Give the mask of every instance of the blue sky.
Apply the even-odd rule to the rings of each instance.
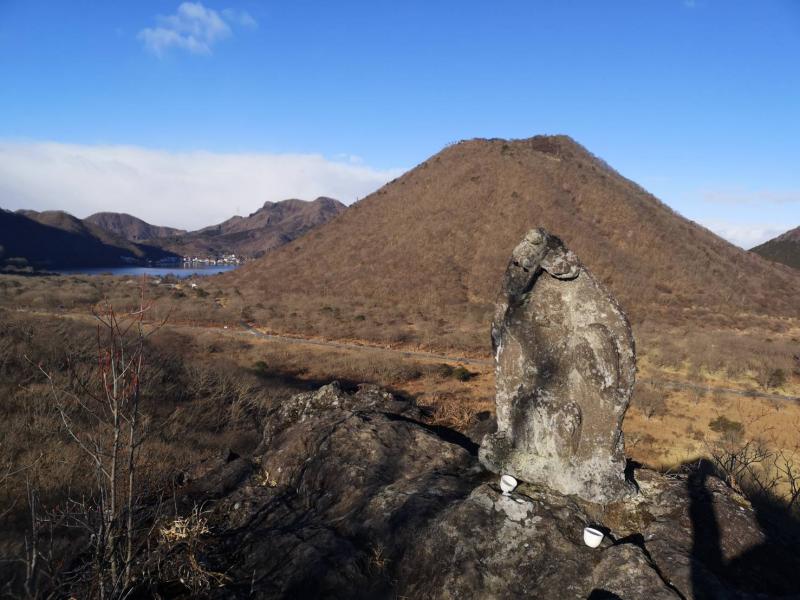
[[[476,137],[526,137],[540,133],[566,133],[689,218],[700,222],[746,247],[800,223],[800,1],[652,0],[474,2],[470,1],[338,2],[204,0],[198,3],[139,0],[135,2],[0,0],[0,205],[7,207],[64,208],[82,217],[98,207],[125,210],[168,225],[201,226],[233,212],[250,212],[266,200],[326,193],[351,202],[455,140]]]

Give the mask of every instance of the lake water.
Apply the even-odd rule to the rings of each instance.
[[[133,277],[142,275],[162,277],[169,275],[181,278],[185,278],[194,275],[204,276],[217,274],[235,269],[239,265],[217,265],[184,267],[180,265],[172,265],[159,267],[117,267],[83,268],[55,270],[54,272],[65,275],[75,275],[79,274],[92,275],[112,275]]]

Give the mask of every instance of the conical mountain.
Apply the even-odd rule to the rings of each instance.
[[[486,351],[491,307],[511,251],[527,229],[541,225],[561,238],[618,298],[634,323],[649,320],[714,321],[725,323],[754,314],[799,316],[800,278],[796,273],[738,248],[683,217],[566,136],[540,136],[521,140],[479,139],[453,144],[347,210],[339,218],[236,272],[223,276],[241,291],[250,317],[274,330]]]

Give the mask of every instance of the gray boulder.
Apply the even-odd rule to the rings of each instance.
[[[558,238],[541,229],[533,229],[514,250],[503,280],[492,327],[492,337],[495,356],[497,432],[485,437],[480,450],[480,461],[490,471],[512,475],[520,480],[545,484],[553,490],[599,503],[617,500],[631,492],[624,478],[625,463],[622,421],[630,400],[635,374],[635,350],[630,325],[616,301]]]

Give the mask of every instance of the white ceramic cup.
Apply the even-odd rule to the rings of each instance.
[[[600,531],[596,529],[589,527],[585,527],[583,531],[583,538],[586,545],[591,548],[597,548],[602,542],[604,538],[604,534]]]
[[[502,475],[500,479],[500,487],[504,495],[508,495],[516,488],[518,484],[517,480],[513,477],[509,475]]]

